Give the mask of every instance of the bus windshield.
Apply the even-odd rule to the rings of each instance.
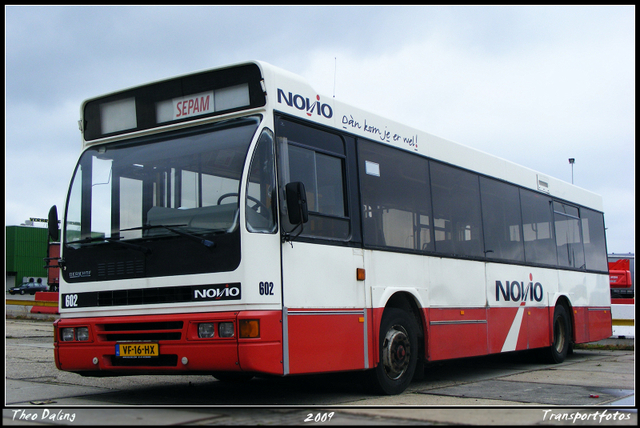
[[[126,142],[94,147],[84,152],[80,159],[71,184],[64,229],[66,245],[74,249],[90,246],[98,246],[107,242],[123,243],[138,240],[140,250],[146,248],[143,241],[169,237],[185,239],[199,236],[229,234],[238,228],[239,192],[240,180],[249,145],[260,121],[259,117],[228,120],[217,124],[160,136],[146,137]],[[206,245],[211,244],[210,238],[201,238]]]
[[[66,218],[65,242],[69,244],[89,242],[102,238],[115,238],[123,240],[176,234],[171,229],[195,233],[212,232],[228,232],[237,226],[239,182],[247,150],[259,122],[254,119],[243,119],[225,123],[193,133],[163,137],[160,141],[152,139],[137,143],[95,148],[85,152],[81,158],[72,182]]]

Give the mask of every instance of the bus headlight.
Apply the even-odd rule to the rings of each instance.
[[[62,328],[60,331],[60,335],[61,341],[89,341],[89,327],[77,327],[75,328]]]
[[[89,331],[88,327],[78,327],[76,330],[76,340],[79,341],[88,341],[89,339]]]
[[[60,336],[62,341],[72,341],[75,339],[74,330],[73,328],[63,328],[62,327]]]
[[[234,335],[234,324],[231,322],[220,322],[218,328],[220,337],[233,337]]]
[[[212,323],[202,323],[198,324],[198,337],[201,338],[210,338],[214,337],[215,330],[214,328],[214,324]]]

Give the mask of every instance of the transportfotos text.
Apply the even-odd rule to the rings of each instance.
[[[565,412],[548,409],[550,410],[543,410],[543,421],[570,421],[573,423],[592,421],[598,423],[620,421],[629,421],[631,418],[631,414],[627,412],[618,412],[620,411],[610,412],[607,410],[591,412],[582,412],[578,411],[574,412]]]

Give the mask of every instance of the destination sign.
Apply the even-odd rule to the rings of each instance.
[[[264,106],[267,98],[261,85],[262,77],[258,64],[246,64],[219,70],[212,70],[153,83],[92,99],[85,102],[80,127],[86,142],[106,137],[131,133],[175,123],[212,117],[236,111]]]
[[[157,122],[159,123],[211,113],[215,112],[214,105],[214,92],[211,91],[183,97],[175,98],[170,100],[157,103],[156,109],[157,117]]]

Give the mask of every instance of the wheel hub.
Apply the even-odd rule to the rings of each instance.
[[[411,352],[411,348],[407,332],[400,326],[393,326],[386,334],[383,345],[383,362],[386,374],[390,378],[394,380],[400,378],[407,369],[409,365]]]

